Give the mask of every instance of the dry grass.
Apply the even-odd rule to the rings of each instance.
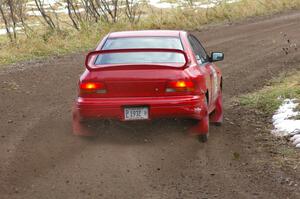
[[[256,114],[259,113],[267,114],[270,116],[275,112],[282,103],[283,100],[287,98],[294,98],[300,100],[300,70],[281,74],[280,76],[274,79],[266,86],[262,89],[256,92],[241,96],[239,99],[240,104],[246,107],[254,110]],[[255,134],[255,139],[260,145],[259,149],[258,147],[259,152],[264,150],[272,157],[274,161],[268,162],[273,166],[284,169],[291,169],[296,172],[300,172],[299,161],[300,157],[299,150],[290,144],[286,137],[275,137],[270,133],[270,129],[274,127],[270,124],[269,125],[267,121],[261,125],[262,130],[259,133]],[[291,119],[300,119],[300,115],[299,115]],[[300,112],[300,106],[296,108]]]
[[[283,74],[278,78],[271,81],[269,86],[264,87],[262,90],[242,96],[241,96],[239,102],[243,105],[247,107],[254,108],[263,112],[264,113],[271,114],[275,112],[279,107],[282,104],[283,100],[288,98],[292,99],[296,99],[300,100],[300,70],[292,73],[287,74]]]
[[[209,9],[180,8],[168,9],[162,9],[146,8],[148,15],[143,17],[137,24],[131,24],[125,21],[122,21],[115,24],[100,23],[96,24],[88,24],[79,32],[72,29],[65,29],[60,32],[51,32],[47,30],[37,30],[31,34],[30,38],[22,37],[15,43],[9,43],[5,37],[0,37],[0,64],[6,64],[31,59],[42,58],[51,55],[59,55],[71,52],[80,51],[84,51],[93,48],[104,35],[111,31],[124,30],[155,29],[179,29],[192,30],[197,29],[206,24],[228,21],[234,21],[243,19],[247,17],[273,14],[284,10],[300,8],[300,0],[243,0],[237,3],[228,4],[223,3],[216,7]]]

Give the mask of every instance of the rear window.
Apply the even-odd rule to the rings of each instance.
[[[105,43],[105,44],[102,49],[104,50],[113,49],[117,49],[136,48],[159,48],[176,49],[183,50],[183,48],[180,39],[176,37],[130,37],[128,38],[109,38]]]
[[[148,64],[155,63],[185,63],[185,60],[183,54],[174,52],[126,52],[124,53],[116,53],[104,54],[98,55],[95,61],[95,65],[118,64],[129,64],[134,63],[132,64],[144,63]],[[102,49],[102,50],[121,49],[130,49],[149,48],[153,48],[176,49],[183,50],[183,48],[180,39],[176,37],[132,37],[128,38],[112,38],[108,39]]]

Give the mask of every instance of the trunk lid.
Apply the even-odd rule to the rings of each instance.
[[[184,70],[171,68],[149,69],[144,69],[146,68],[138,69],[128,69],[124,68],[117,70],[109,70],[93,71],[91,72],[87,71],[85,77],[83,77],[81,81],[91,82],[103,82],[107,91],[105,94],[96,94],[95,98],[96,97],[141,97],[162,96],[166,96],[166,87],[168,82],[179,79],[186,79],[186,74],[185,76]]]
[[[94,82],[100,82],[105,85],[105,89],[101,91],[102,93],[93,94],[93,97],[137,97],[160,96],[166,95],[165,94],[167,82],[176,79],[184,79],[183,71],[188,66],[188,58],[186,54],[183,50],[158,48],[148,48],[144,49],[138,48],[140,49],[120,49],[102,50],[91,52],[87,55],[85,64],[88,70],[82,77],[81,81]]]

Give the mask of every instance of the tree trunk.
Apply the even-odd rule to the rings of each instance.
[[[11,33],[9,29],[9,25],[6,17],[3,10],[2,3],[1,1],[0,4],[0,9],[1,15],[3,19],[5,26],[7,34],[10,40],[10,42],[13,42],[13,39]]]

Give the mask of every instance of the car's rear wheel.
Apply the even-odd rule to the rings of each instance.
[[[210,118],[210,122],[217,126],[221,126],[223,122],[223,106],[222,91],[220,91],[219,95],[216,101],[216,106],[215,110],[211,113]]]
[[[208,141],[208,134],[201,134],[203,135],[198,135],[198,141],[204,143]]]
[[[199,122],[199,129],[200,133],[201,134],[197,135],[198,139],[199,142],[204,143],[208,141],[209,131],[209,117],[208,115],[206,116],[200,121]],[[205,104],[208,108],[208,99],[206,96],[205,100]]]
[[[90,128],[91,126],[88,120],[84,120],[83,117],[82,119],[77,109],[73,108],[72,119],[72,124],[73,134],[79,136],[95,136],[98,134]]]

